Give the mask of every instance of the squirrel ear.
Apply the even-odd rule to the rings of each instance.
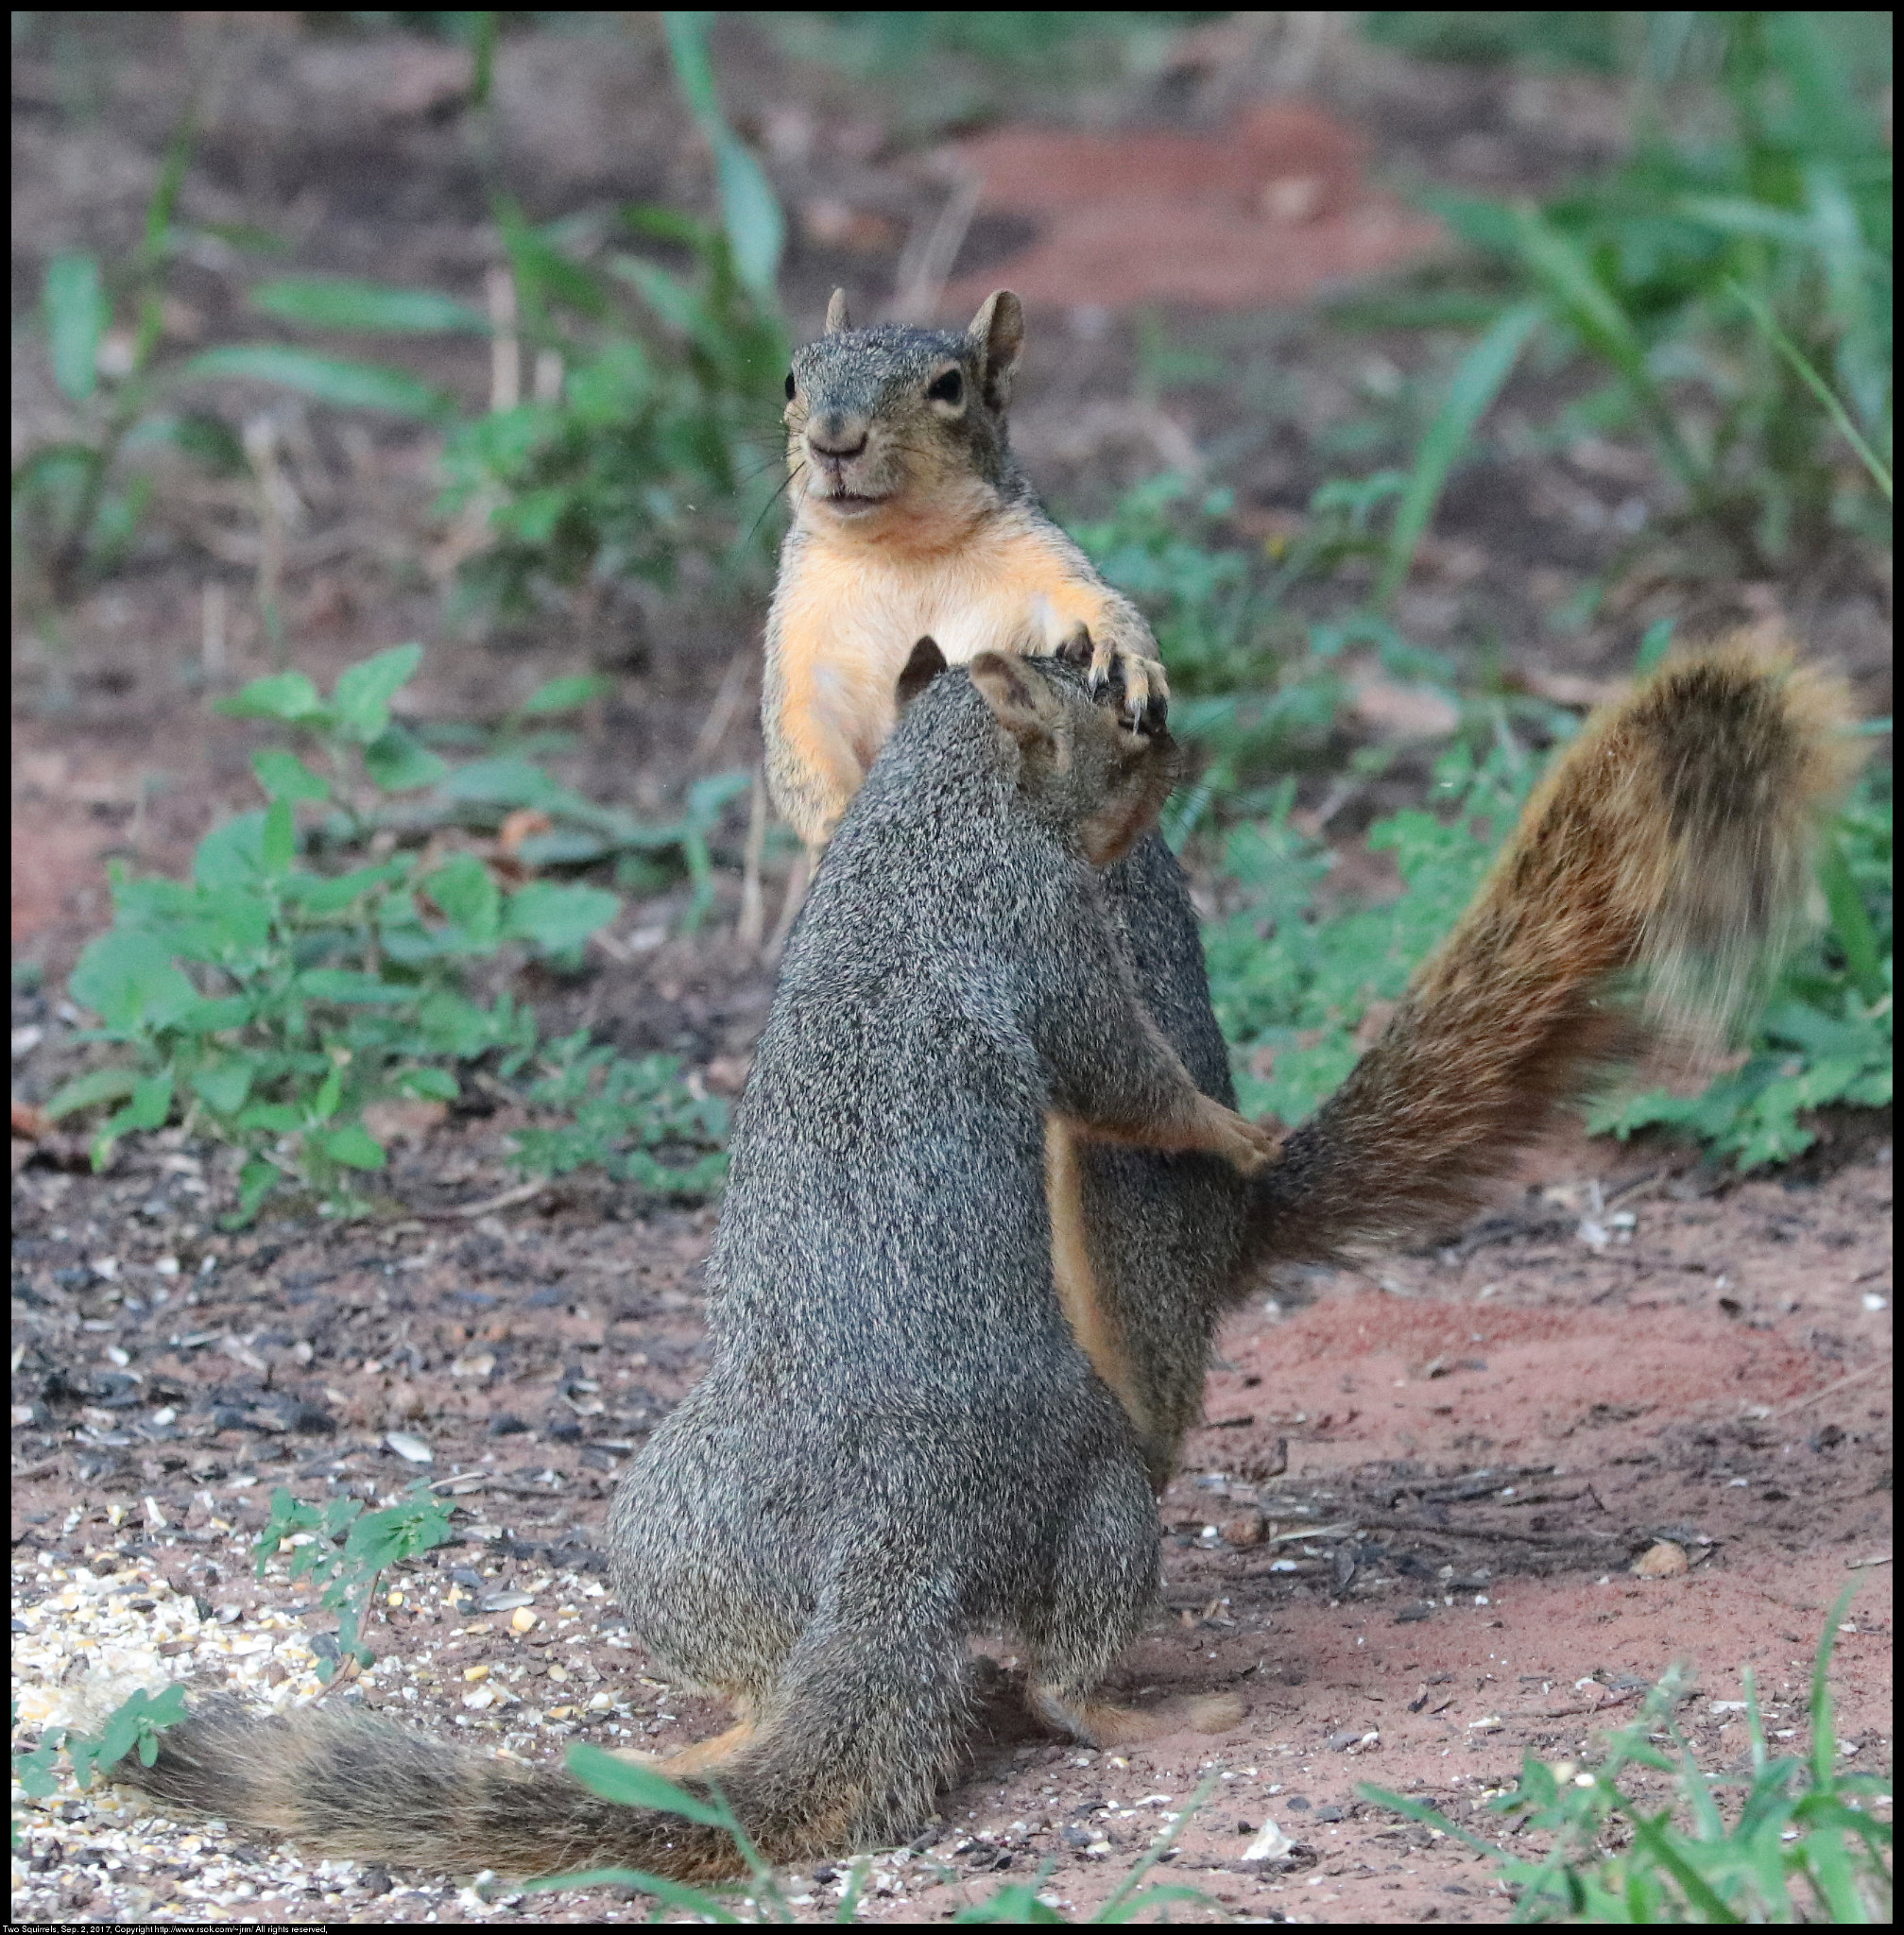
[[[970,678],[1003,729],[1023,749],[1041,742],[1048,745],[1054,741],[1061,708],[1055,694],[1039,676],[1015,656],[987,651],[975,655],[969,664]]]
[[[901,712],[947,668],[947,661],[942,651],[929,635],[917,642],[899,677],[896,688],[896,701]]]
[[[1012,379],[1022,346],[1025,323],[1020,298],[1008,289],[994,292],[980,309],[966,335],[975,354],[983,393],[989,406],[1000,410],[1008,402]]]
[[[851,325],[845,288],[835,288],[830,300],[825,319],[825,334],[832,334],[850,331]]]

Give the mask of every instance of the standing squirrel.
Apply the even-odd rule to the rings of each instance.
[[[1133,718],[1162,706],[1168,693],[1154,637],[1134,604],[1106,585],[1082,551],[1042,510],[1009,447],[1006,410],[1025,329],[1021,302],[1010,290],[993,293],[965,334],[895,325],[851,330],[843,290],[832,295],[822,338],[796,351],[785,385],[793,512],[766,626],[763,713],[768,783],[776,806],[815,853],[828,839],[894,724],[896,680],[918,637],[932,636],[952,663],[986,649],[1051,654],[1082,625],[1093,643],[1092,681],[1119,672]]]
[[[1198,1412],[1214,1323],[1275,1264],[1327,1259],[1365,1244],[1419,1240],[1480,1203],[1480,1190],[1617,1051],[1640,1045],[1606,986],[1623,969],[1650,966],[1666,1007],[1699,957],[1718,975],[1707,987],[1737,996],[1741,969],[1775,948],[1806,890],[1811,829],[1844,786],[1856,755],[1841,732],[1849,695],[1834,681],[1743,645],[1669,670],[1591,726],[1555,763],[1477,900],[1341,1091],[1291,1138],[1284,1160],[1250,1185],[1208,1156],[1081,1145],[1060,1120],[1048,1122],[1047,1183],[1055,1283],[1076,1337],[1141,1434],[1159,1490]],[[964,334],[891,325],[854,331],[836,290],[822,336],[795,353],[785,415],[797,503],[767,627],[763,722],[774,801],[815,854],[893,723],[893,676],[918,635],[929,631],[955,659],[982,647],[1049,651],[1085,626],[1094,681],[1117,672],[1133,712],[1160,724],[1168,691],[1148,626],[1042,510],[1010,453],[1006,406],[1023,339],[1022,308],[1009,290],[993,293]],[[1102,882],[1148,1010],[1208,1096],[1234,1105],[1228,1053],[1211,1008],[1199,933],[1181,867],[1152,831]]]
[[[1123,724],[1122,678],[1092,699],[1083,634],[1050,659],[981,652],[953,671],[930,639],[918,641],[896,685],[899,725],[837,830],[792,941],[735,1124],[729,1183],[708,1270],[712,1366],[653,1434],[615,1496],[607,1538],[616,1587],[634,1627],[667,1671],[728,1697],[739,1723],[662,1765],[705,1801],[711,1775],[768,1859],[787,1862],[911,1833],[956,1760],[970,1703],[969,1637],[1004,1630],[1031,1658],[1030,1701],[1049,1724],[1103,1746],[1175,1724],[1231,1725],[1241,1709],[1224,1698],[1141,1716],[1100,1699],[1099,1682],[1146,1618],[1158,1580],[1158,1524],[1143,1450],[1126,1413],[1079,1347],[1053,1290],[1044,1190],[1048,1117],[1088,1143],[1198,1152],[1240,1174],[1261,1172],[1276,1141],[1202,1091],[1144,1011],[1096,873],[1151,827],[1176,771],[1169,735]],[[152,1767],[128,1757],[114,1772],[163,1804],[295,1837],[326,1853],[428,1868],[544,1874],[618,1864],[689,1881],[723,1877],[740,1865],[725,1830],[601,1800],[571,1776],[442,1744],[390,1723],[311,1706],[276,1718],[214,1701],[163,1734]]]

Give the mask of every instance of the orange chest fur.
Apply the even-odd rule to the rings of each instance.
[[[791,737],[818,736],[850,747],[864,769],[891,729],[896,678],[918,639],[931,635],[952,663],[987,649],[1021,649],[1032,639],[1055,646],[1076,623],[1094,624],[1106,597],[1103,586],[1078,574],[1078,565],[1034,531],[992,532],[968,546],[945,553],[887,555],[875,547],[812,542],[786,567],[776,593],[771,635],[783,683],[785,716],[777,725]]]

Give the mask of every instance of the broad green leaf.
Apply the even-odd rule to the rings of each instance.
[[[557,811],[568,801],[570,795],[540,767],[517,755],[504,755],[470,762],[453,771],[443,789],[451,799],[509,807],[532,807]]]
[[[343,1070],[340,1064],[334,1063],[326,1075],[311,1104],[311,1115],[314,1120],[321,1122],[329,1120],[336,1114],[341,1102],[343,1084]]]
[[[386,792],[415,791],[434,784],[445,777],[451,769],[440,757],[421,745],[409,731],[399,726],[391,726],[362,750],[366,769],[374,783]]]
[[[253,1065],[244,1057],[233,1055],[207,1064],[195,1071],[191,1078],[191,1087],[213,1109],[222,1114],[235,1114],[244,1104],[249,1093],[253,1072]]]
[[[280,748],[265,748],[253,755],[252,767],[261,786],[269,799],[298,801],[326,799],[330,793],[328,782],[295,755]]]
[[[489,334],[490,325],[481,311],[436,290],[397,287],[347,278],[300,275],[276,279],[252,287],[249,299],[253,308],[288,321],[319,328],[398,334]]]
[[[580,946],[593,933],[612,921],[622,909],[619,897],[609,891],[584,885],[534,882],[509,896],[502,930],[507,937],[526,940],[544,951],[558,952]]]
[[[303,1125],[300,1113],[288,1104],[258,1102],[247,1106],[239,1116],[238,1124],[241,1128],[262,1130],[274,1134],[293,1134]]]
[[[83,402],[94,394],[97,382],[97,350],[111,319],[110,306],[104,294],[99,263],[91,253],[72,252],[56,255],[48,265],[43,291],[55,377],[62,392],[73,401]]]
[[[194,876],[199,886],[210,889],[255,886],[266,871],[265,854],[266,812],[258,811],[240,815],[215,828],[201,840],[195,855]]]
[[[57,1121],[71,1113],[108,1102],[116,1102],[130,1094],[137,1079],[135,1070],[122,1068],[94,1070],[62,1086],[44,1104],[43,1113],[48,1119]]]
[[[252,680],[237,694],[215,701],[213,710],[226,716],[270,718],[288,723],[320,723],[329,719],[329,712],[311,680],[302,672],[289,671]]]
[[[319,1139],[323,1151],[332,1160],[354,1169],[370,1170],[383,1168],[386,1161],[386,1151],[361,1123],[349,1123],[325,1133]]]
[[[600,675],[581,675],[555,678],[542,685],[518,708],[518,716],[533,716],[561,713],[578,709],[592,699],[613,690],[613,681]]]
[[[246,1161],[240,1173],[240,1201],[235,1216],[227,1220],[231,1225],[241,1226],[253,1219],[265,1197],[281,1178],[281,1173],[275,1164],[262,1157],[254,1156]]]
[[[195,1002],[179,1016],[178,1024],[180,1028],[201,1036],[245,1026],[253,1017],[256,1008],[253,1000],[247,996],[232,996]]]
[[[183,379],[242,379],[274,384],[339,408],[363,408],[431,422],[443,422],[457,416],[455,401],[446,393],[403,371],[329,356],[287,346],[260,344],[232,346],[206,351],[190,359],[177,373]]]
[[[138,1079],[126,1104],[102,1125],[93,1145],[92,1157],[95,1171],[104,1167],[113,1143],[123,1135],[133,1130],[153,1130],[163,1126],[168,1118],[174,1092],[174,1077],[169,1070]]]
[[[68,985],[73,1000],[99,1014],[108,1028],[116,1033],[133,1033],[165,1027],[198,999],[197,991],[162,943],[149,934],[114,929],[90,942],[82,952]]]
[[[487,866],[472,855],[463,854],[455,857],[424,880],[423,886],[441,912],[478,946],[491,944],[499,935],[502,910],[500,889]]]
[[[368,745],[381,737],[389,725],[389,700],[413,677],[424,653],[421,644],[413,642],[387,649],[348,669],[338,677],[332,701],[341,730],[361,745]]]
[[[285,899],[317,916],[342,912],[364,894],[403,875],[403,863],[392,862],[378,866],[360,868],[333,878],[301,873],[291,876],[282,888]]]

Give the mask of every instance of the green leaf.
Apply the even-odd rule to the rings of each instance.
[[[82,952],[68,985],[73,1000],[98,1013],[111,1032],[128,1034],[164,1028],[198,998],[196,989],[172,959],[170,950],[149,934],[116,928],[92,941]]]
[[[275,1164],[260,1156],[253,1156],[246,1161],[240,1173],[240,1198],[238,1207],[233,1216],[225,1220],[228,1226],[243,1226],[254,1219],[265,1197],[281,1179],[281,1173]]]
[[[384,981],[373,975],[349,969],[313,968],[299,974],[295,984],[298,992],[309,1000],[360,1005],[401,1003],[414,997],[414,988]]]
[[[387,1159],[384,1149],[360,1123],[352,1122],[341,1127],[319,1134],[316,1139],[325,1155],[332,1160],[347,1168],[359,1171],[374,1171],[386,1168]]]
[[[297,756],[279,748],[265,748],[253,755],[252,767],[262,788],[271,800],[305,801],[326,799],[330,793],[328,782],[313,771]]]
[[[300,275],[276,279],[252,287],[249,299],[252,307],[284,320],[318,328],[396,334],[489,334],[490,325],[483,313],[439,291],[397,287],[347,278]]]
[[[575,948],[616,917],[622,908],[619,897],[604,889],[536,881],[509,896],[502,930],[507,937],[523,939],[546,951],[557,952]]]
[[[613,690],[613,681],[600,675],[582,675],[560,677],[548,681],[529,696],[517,710],[517,715],[523,717],[556,714],[576,710],[594,698]]]
[[[785,232],[784,218],[777,199],[758,163],[738,140],[721,111],[708,48],[708,35],[714,17],[712,13],[670,11],[661,16],[681,93],[715,154],[724,225],[739,280],[759,299],[771,305]]]
[[[289,671],[252,680],[237,694],[215,701],[213,710],[226,716],[268,718],[290,724],[327,721],[330,715],[311,680],[302,672]]]
[[[249,1095],[253,1076],[253,1064],[242,1056],[230,1056],[209,1063],[196,1070],[191,1077],[191,1087],[214,1110],[221,1114],[233,1115],[243,1106]]]
[[[1513,370],[1532,334],[1545,317],[1545,305],[1535,300],[1511,308],[1467,353],[1455,372],[1441,407],[1424,437],[1392,528],[1383,570],[1372,597],[1377,606],[1386,606],[1405,580],[1452,467]]]
[[[72,252],[56,255],[48,265],[43,286],[43,302],[55,378],[64,395],[76,402],[84,402],[96,388],[98,347],[111,317],[97,259],[90,253]]]
[[[283,1103],[253,1102],[243,1110],[238,1120],[238,1127],[248,1130],[260,1130],[275,1135],[293,1134],[304,1125],[300,1111]]]
[[[295,859],[297,846],[294,804],[289,798],[274,798],[265,813],[260,841],[260,856],[262,871],[268,875],[280,875],[289,870]]]
[[[641,1807],[674,1814],[702,1825],[722,1826],[729,1824],[726,1810],[688,1791],[651,1768],[624,1760],[587,1742],[571,1743],[566,1755],[567,1769],[592,1791],[617,1805]]]
[[[338,678],[332,701],[341,730],[360,744],[367,745],[380,738],[389,725],[389,701],[414,676],[424,653],[421,644],[413,642],[388,649],[347,669]]]
[[[507,807],[530,807],[557,812],[568,804],[572,796],[541,768],[517,755],[503,755],[470,762],[455,769],[445,783],[444,793],[454,800]]]
[[[266,812],[254,812],[237,816],[214,829],[202,839],[195,855],[194,875],[198,885],[208,889],[254,887],[266,870],[265,853]]]
[[[419,1067],[403,1070],[395,1077],[393,1086],[398,1092],[406,1096],[455,1102],[460,1095],[460,1087],[454,1075],[444,1070],[426,1067]]]
[[[479,947],[492,944],[499,936],[502,908],[501,892],[488,867],[472,855],[456,856],[424,880],[423,886],[441,912]]]
[[[331,877],[299,873],[289,878],[282,887],[285,899],[317,916],[334,915],[344,911],[366,893],[401,877],[404,869],[403,862],[396,861]]]
[[[113,1068],[90,1071],[62,1086],[44,1105],[43,1112],[48,1119],[57,1121],[69,1114],[108,1102],[116,1102],[130,1094],[136,1080],[136,1072],[130,1069]]]
[[[168,1070],[138,1079],[126,1104],[102,1125],[92,1147],[94,1171],[103,1168],[113,1143],[127,1132],[163,1128],[169,1116],[174,1089],[173,1073]]]
[[[241,379],[274,384],[339,408],[362,408],[430,422],[446,422],[459,414],[454,398],[404,372],[377,366],[328,356],[287,346],[259,344],[232,346],[205,351],[191,358],[177,373],[183,379]]]
[[[409,730],[394,724],[362,750],[367,773],[375,784],[386,792],[415,791],[435,784],[449,773],[450,767],[439,756],[423,746]]]

